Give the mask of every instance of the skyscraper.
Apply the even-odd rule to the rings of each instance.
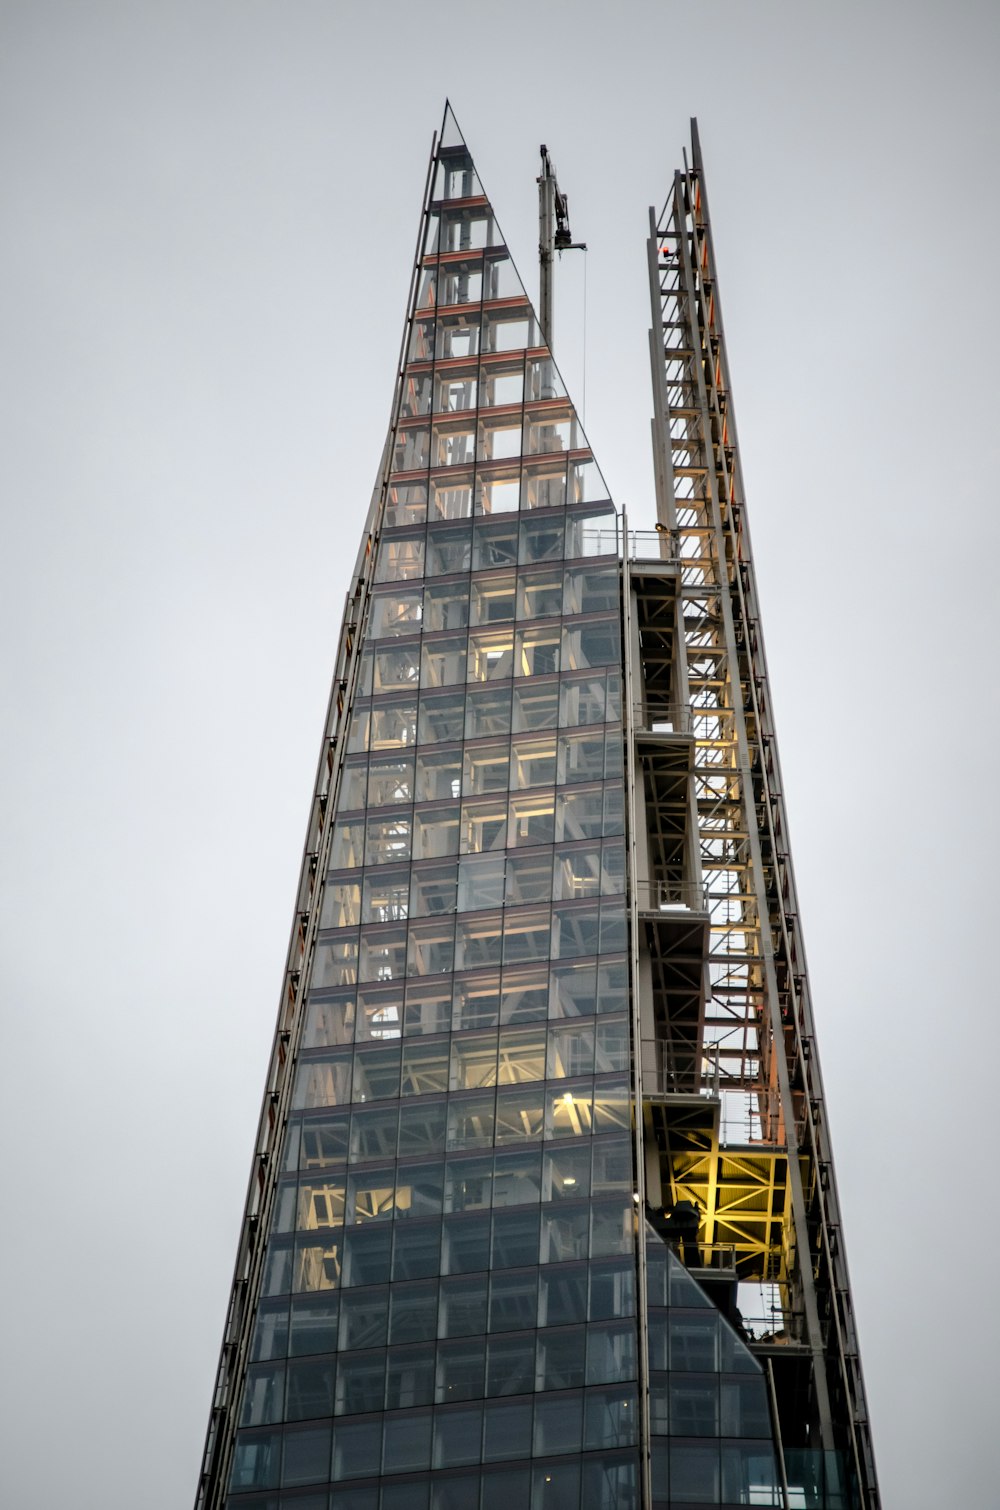
[[[653,1510],[709,1504],[873,1508],[878,1501],[782,799],[698,139],[649,237],[657,531],[635,532],[615,509],[450,110],[428,174],[392,420],[347,604],[197,1505],[345,1510]]]

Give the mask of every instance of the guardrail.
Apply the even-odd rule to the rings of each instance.
[[[671,702],[661,702],[653,699],[636,702],[633,706],[634,721],[637,728],[644,732],[682,734],[687,735],[692,732],[692,709],[686,704]]]
[[[685,910],[702,912],[707,910],[705,891],[700,883],[678,879],[638,879],[636,883],[636,893],[639,912],[662,912],[667,913]]]
[[[670,561],[679,560],[679,532],[664,528],[655,530],[627,530],[626,550],[630,560],[656,559]]]

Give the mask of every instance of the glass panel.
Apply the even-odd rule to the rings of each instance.
[[[463,635],[423,641],[421,664],[421,688],[431,688],[449,686],[466,682],[467,638]],[[462,713],[464,718],[464,700],[462,701]]]
[[[289,1430],[284,1433],[281,1482],[283,1487],[312,1483],[325,1482],[329,1476],[331,1431],[329,1426],[309,1428],[305,1430]]]
[[[525,416],[525,449],[527,454],[534,455],[555,453],[579,448],[584,442],[579,430],[579,426],[574,409],[567,403],[550,403],[542,407],[529,409]]]
[[[707,1443],[701,1444],[672,1442],[670,1450],[670,1494],[673,1499],[690,1503],[719,1504],[719,1448],[717,1443]]]
[[[392,1285],[390,1292],[390,1304],[389,1341],[394,1344],[429,1341],[437,1336],[438,1284],[436,1280]]]
[[[438,268],[437,301],[439,306],[480,302],[482,297],[483,264],[481,255],[454,261],[442,262]],[[482,190],[478,189],[462,190],[463,197]]]
[[[518,576],[517,618],[522,619],[534,619],[561,615],[563,595],[563,578],[560,569],[523,569]]]
[[[467,693],[465,727],[466,738],[472,739],[483,736],[509,734],[511,727],[511,704],[512,690],[510,684],[501,683],[494,687],[471,687]]]
[[[473,511],[473,472],[454,465],[433,474],[430,479],[430,495],[428,516],[431,521],[469,519]],[[457,623],[448,623],[436,627],[457,628]],[[437,589],[427,588],[425,599],[433,590],[437,595]],[[462,610],[463,614],[467,612],[467,601]]]
[[[403,1025],[404,1037],[425,1036],[446,1032],[450,1023],[451,1011],[451,998],[450,983],[447,979],[442,982],[437,981],[414,983],[407,983]],[[413,1090],[407,1091],[407,1066],[414,1063],[409,1054],[409,1046],[405,1046],[403,1065],[403,1094],[420,1093]]]
[[[539,1138],[542,1134],[543,1120],[543,1098],[540,1086],[518,1085],[500,1088],[497,1094],[496,1121],[496,1143],[502,1144]]]
[[[519,458],[522,451],[522,436],[521,413],[520,408],[513,410],[498,410],[494,413],[485,413],[480,416],[478,435],[477,460],[481,462]],[[513,498],[518,498],[515,490]]]
[[[486,1380],[486,1396],[519,1395],[532,1392],[534,1388],[535,1360],[535,1333],[531,1332],[520,1336],[499,1336],[489,1338]]]
[[[536,344],[537,334],[533,312],[526,301],[522,306],[506,306],[485,312],[483,321],[482,348],[484,352],[513,352]]]
[[[511,572],[472,578],[472,589],[470,622],[474,625],[489,625],[513,620],[515,603],[515,575]]]
[[[261,1302],[254,1328],[251,1350],[251,1360],[258,1361],[285,1357],[288,1350],[289,1314],[287,1298],[277,1301]]]
[[[334,1387],[335,1365],[332,1357],[289,1363],[289,1400],[285,1409],[285,1420],[290,1421],[309,1421],[317,1416],[331,1416],[334,1411]]]
[[[558,683],[553,680],[540,682],[524,681],[515,688],[513,704],[513,731],[516,733],[555,728],[558,721]]]
[[[505,967],[503,973],[500,1019],[502,1024],[524,1023],[545,1020],[548,989],[547,970],[544,964],[531,966]]]
[[[482,517],[476,520],[473,556],[473,570],[480,571],[514,566],[518,558],[518,522],[516,517],[493,522]]]
[[[490,1279],[489,1318],[489,1332],[516,1331],[534,1327],[537,1307],[538,1269],[532,1268],[524,1271],[493,1272]]]
[[[438,1331],[439,1337],[447,1338],[481,1334],[487,1330],[487,1291],[480,1277],[471,1278],[459,1275],[443,1279],[441,1283]]]
[[[496,1084],[497,1066],[497,1036],[495,1032],[488,1032],[484,1034],[462,1035],[453,1040],[451,1048],[451,1087],[457,1090],[472,1090]]]
[[[578,1393],[549,1398],[542,1396],[536,1401],[534,1425],[534,1452],[537,1456],[579,1452],[582,1443],[583,1397]],[[540,1338],[539,1387],[559,1388],[559,1384],[541,1385],[541,1380],[560,1380],[570,1377],[582,1384],[585,1333],[579,1328],[566,1333],[555,1332]]]
[[[465,690],[463,685],[460,690],[441,693],[430,692],[420,697],[420,712],[418,728],[418,739],[420,744],[430,744],[461,739],[464,727]]]
[[[505,359],[484,361],[480,370],[481,384],[481,403],[486,407],[520,405],[523,399],[524,385],[524,356],[518,355]],[[505,274],[512,266],[507,258],[501,260],[493,259],[489,264],[494,290],[501,268]],[[510,288],[510,294],[519,294],[524,291],[519,286]],[[491,292],[488,297],[502,297],[496,292]]]
[[[413,699],[396,702],[376,704],[371,710],[369,726],[369,747],[372,751],[412,746],[416,738],[416,703]]]
[[[430,1465],[431,1431],[431,1413],[426,1411],[418,1414],[391,1415],[386,1418],[383,1448],[383,1472],[389,1474],[400,1472],[426,1470]],[[396,1354],[390,1354],[386,1385],[386,1407],[426,1403],[425,1393],[421,1386],[423,1369]],[[414,1490],[417,1486],[405,1485],[401,1509],[418,1503]],[[387,1504],[383,1495],[383,1508]]]
[[[481,515],[498,515],[517,512],[520,500],[520,462],[504,465],[487,465],[477,471],[475,511]],[[519,435],[520,423],[518,419],[517,428]]]
[[[435,378],[434,407],[437,412],[456,412],[476,409],[478,386],[478,366],[476,362],[464,364],[455,364],[439,370]]]
[[[486,1405],[484,1412],[483,1457],[484,1462],[530,1457],[532,1428],[532,1405],[530,1401],[494,1401]],[[512,1510],[512,1505],[519,1502],[507,1500],[502,1510]]]
[[[423,1098],[415,1103],[404,1102],[399,1109],[398,1149],[401,1157],[444,1151],[446,1140],[447,1114],[446,1104],[442,1101],[429,1102]],[[404,1065],[406,1061],[406,1052],[404,1048]]]
[[[609,503],[603,508],[571,514],[566,523],[566,555],[568,559],[574,558],[617,555],[617,519],[613,509]],[[604,486],[594,461],[570,461],[569,476],[570,502],[579,501],[580,491]]]
[[[381,1460],[382,1417],[373,1419],[354,1421],[338,1421],[334,1435],[332,1476],[335,1481],[347,1478],[364,1476],[371,1473],[373,1465]]]
[[[501,855],[487,855],[465,858],[459,862],[458,908],[460,912],[466,912],[492,908],[502,905],[504,899],[505,857]],[[480,775],[484,770],[488,778],[492,768],[487,762],[479,769]],[[506,749],[504,749],[503,774],[506,779]]]
[[[339,1296],[335,1295],[301,1296],[292,1299],[289,1326],[289,1354],[293,1356],[332,1352],[336,1349],[339,1320]]]
[[[576,1510],[579,1504],[581,1467],[578,1461],[539,1465],[532,1468],[532,1489],[531,1510]]]
[[[402,1058],[401,1089],[403,1096],[432,1094],[444,1092],[448,1087],[448,1044],[444,1042],[423,1043],[417,1042],[404,1042]]]
[[[520,524],[519,562],[524,565],[550,560],[561,560],[563,556],[564,534],[563,516],[561,512],[552,515],[522,516]]]
[[[470,569],[472,540],[470,523],[442,525],[431,525],[428,530],[426,554],[426,573],[427,577],[467,573]],[[467,585],[464,593],[468,597]]]
[[[566,459],[564,455],[555,454],[524,463],[522,474],[521,508],[525,510],[542,509],[562,509],[566,502],[567,490]]]
[[[472,414],[460,414],[455,417],[436,421],[431,437],[431,467],[466,467],[476,460],[476,417]]]
[[[411,924],[408,935],[407,973],[411,975],[421,975],[450,973],[454,965],[454,926],[451,919],[444,919],[426,924]]]
[[[415,794],[418,802],[457,798],[461,790],[462,754],[459,746],[449,749],[418,750],[416,758],[416,777]]]
[[[617,615],[620,602],[619,572],[616,566],[587,566],[568,567],[565,577],[565,613],[570,614],[614,611]]]
[[[615,1383],[636,1377],[636,1339],[634,1323],[626,1322],[609,1322],[591,1325],[588,1331],[587,1356],[587,1384]]]
[[[457,804],[440,804],[432,808],[421,809],[416,812],[414,820],[414,859],[432,859],[457,854],[460,836],[459,823],[459,808]]]
[[[604,775],[605,749],[605,733],[603,729],[590,733],[565,732],[559,739],[558,780],[560,784],[588,781],[601,781]]]
[[[434,1162],[400,1167],[397,1173],[396,1206],[396,1215],[399,1220],[439,1215],[442,1211],[444,1180],[444,1163],[439,1160]]]
[[[510,750],[507,741],[491,744],[480,744],[466,748],[464,758],[463,795],[472,796],[486,795],[493,792],[507,792]]]
[[[285,1367],[283,1363],[250,1366],[245,1376],[239,1424],[244,1427],[267,1425],[283,1420],[285,1391]]]
[[[513,668],[513,629],[498,628],[470,635],[468,661],[468,677],[470,682],[478,683],[501,680],[511,676]]]
[[[494,1139],[495,1111],[495,1098],[493,1092],[449,1099],[448,1148],[490,1147]]]
[[[416,423],[401,425],[397,432],[393,452],[392,469],[399,472],[416,471],[426,468],[430,449],[430,438],[427,426]]]
[[[444,1468],[479,1462],[480,1458],[482,1423],[482,1404],[459,1409],[438,1411],[434,1415],[434,1431],[432,1463],[435,1468]],[[474,1510],[478,1498],[477,1494],[471,1502]]]
[[[409,634],[419,631],[422,619],[423,590],[419,588],[402,590],[397,588],[390,593],[373,596],[370,615],[369,631],[373,640]],[[411,486],[396,491],[410,497]]]
[[[500,996],[498,975],[492,973],[478,975],[468,980],[455,982],[453,1026],[455,1030],[482,1028],[498,1025],[500,1012]]]
[[[439,1222],[413,1222],[395,1224],[392,1258],[392,1280],[424,1278],[439,1274],[441,1230]]]
[[[463,970],[500,965],[501,961],[502,944],[501,917],[500,913],[475,913],[458,917],[456,932],[456,969]]]
[[[437,1354],[437,1375],[435,1397],[437,1403],[449,1403],[455,1401],[481,1398],[483,1394],[485,1351],[485,1338],[480,1337],[441,1342]]]
[[[513,796],[510,800],[510,845],[515,846],[551,845],[555,835],[555,794],[550,790],[542,790],[529,795]]]
[[[363,811],[366,803],[367,789],[367,758],[363,756],[359,758],[350,758],[346,761],[341,780],[338,811],[347,812],[358,810]],[[326,926],[339,926],[334,923]]]
[[[350,1113],[345,1111],[330,1114],[318,1120],[311,1119],[302,1123],[300,1167],[304,1169],[318,1169],[343,1164],[347,1161]]]
[[[305,1049],[331,1047],[352,1042],[355,1034],[355,1003],[353,989],[350,995],[343,995],[328,999],[319,998],[312,994],[308,997],[302,1043]]]
[[[375,577],[376,582],[422,579],[424,563],[424,536],[422,530],[419,535],[409,536],[396,535],[387,537],[382,543],[379,551]]]
[[[557,1082],[547,1089],[545,1135],[547,1139],[576,1138],[587,1136],[592,1128],[592,1086],[585,1082],[578,1082],[563,1088],[566,1082]]]
[[[468,581],[457,581],[428,584],[424,591],[425,630],[429,632],[450,630],[455,631],[467,626],[469,619],[469,602]]]
[[[552,863],[550,853],[546,851],[507,856],[505,869],[506,889],[505,898],[508,904],[526,903],[549,900],[552,889]]]
[[[405,974],[406,950],[406,930],[404,924],[386,927],[368,928],[362,930],[358,970],[358,980],[362,982],[400,980]]]
[[[463,854],[501,850],[505,847],[506,839],[507,801],[497,798],[464,801],[462,808],[460,849]]]
[[[430,406],[430,373],[410,370],[405,374],[402,389],[400,412],[402,417],[407,417],[427,414]]]
[[[588,1286],[586,1265],[553,1265],[542,1270],[539,1300],[538,1327],[556,1327],[586,1322],[588,1315]]]
[[[437,320],[436,337],[436,352],[438,360],[443,361],[453,358],[466,358],[476,355],[479,349],[480,331],[480,319],[478,311],[474,312],[459,311],[444,314]]]
[[[366,829],[365,865],[377,865],[410,858],[412,819],[408,816],[399,815],[391,818],[369,818]]]

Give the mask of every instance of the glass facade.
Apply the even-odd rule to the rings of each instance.
[[[629,1510],[639,1504],[636,1285],[625,874],[621,616],[616,515],[466,150],[447,134],[437,154],[405,351],[387,484],[364,623],[306,998],[232,1465],[227,1504],[343,1510]]]

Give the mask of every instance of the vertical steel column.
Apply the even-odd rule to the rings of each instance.
[[[651,1510],[652,1502],[649,1384],[648,1289],[645,1232],[646,1188],[642,1086],[641,1021],[639,996],[638,929],[638,880],[636,840],[638,817],[636,800],[637,784],[635,734],[635,641],[627,516],[624,508],[621,515],[621,575],[624,682],[622,691],[625,752],[625,780],[629,922],[629,956],[633,1100],[633,1150],[635,1191],[638,1363],[639,1442],[642,1510]]]
[[[700,435],[705,463],[705,486],[711,521],[713,554],[718,570],[718,608],[721,615],[725,673],[738,755],[737,780],[741,789],[751,861],[750,867],[765,980],[765,998],[771,1049],[771,1075],[776,1075],[779,1115],[778,1135],[786,1148],[789,1189],[791,1193],[797,1274],[805,1317],[807,1339],[813,1356],[817,1405],[824,1448],[833,1450],[834,1441],[822,1337],[810,1249],[789,1068],[783,1048],[784,1035],[774,961],[773,936],[767,923],[769,912],[759,837],[753,806],[747,795],[751,788],[751,766],[731,595],[728,590],[732,564],[723,534],[716,469],[708,464],[709,408],[703,364],[696,360],[692,366],[697,381]],[[690,240],[682,235],[679,248],[683,272],[685,303],[692,350],[700,349]]]
[[[555,242],[556,183],[554,170],[546,146],[540,148],[542,163],[542,172],[538,179],[539,197],[539,253],[540,273],[539,318],[542,341],[551,351],[553,347],[553,265]]]
[[[694,126],[692,166],[678,174],[649,251],[654,330],[654,435],[659,507],[661,471],[672,479],[682,578],[682,609],[698,755],[695,784],[712,928],[709,967],[716,1000],[710,1024],[725,1097],[740,1099],[766,1140],[784,1146],[790,1207],[785,1220],[785,1252],[774,1256],[789,1285],[782,1297],[790,1321],[800,1315],[812,1356],[813,1404],[824,1448],[849,1445],[863,1503],[874,1509],[879,1503],[822,1091],[791,866],[731,401],[699,144]]]

